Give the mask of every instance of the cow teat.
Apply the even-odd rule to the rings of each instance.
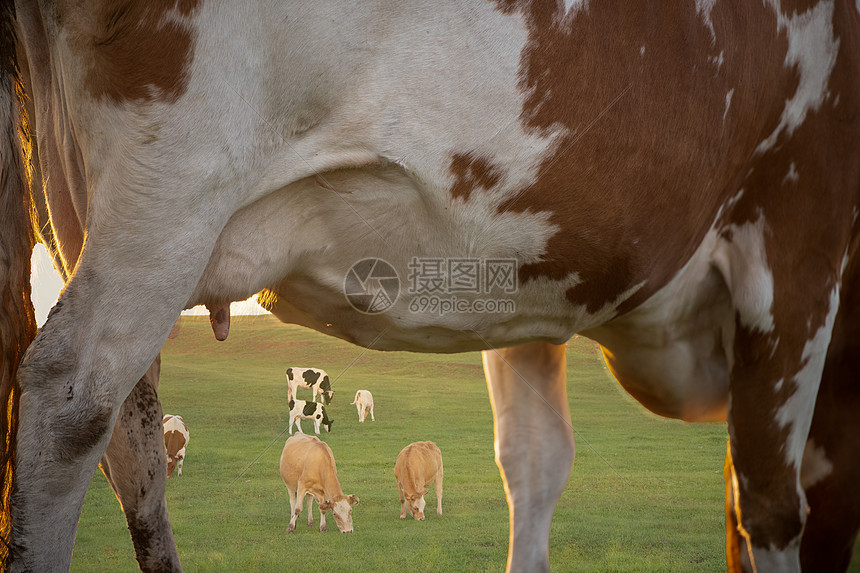
[[[220,304],[206,304],[206,307],[209,312],[210,321],[216,340],[221,341],[225,341],[229,333],[230,321],[230,310],[229,303],[224,303]]]

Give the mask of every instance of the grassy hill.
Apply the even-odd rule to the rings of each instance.
[[[503,571],[507,552],[508,516],[501,479],[494,462],[492,416],[478,353],[434,355],[369,351],[302,328],[282,325],[269,316],[235,317],[228,341],[216,343],[206,318],[184,317],[179,336],[165,344],[160,391],[164,412],[183,416],[191,431],[183,477],[168,480],[168,505],[183,566],[187,571],[226,572],[302,570],[359,571]],[[569,396],[578,449],[572,477],[558,505],[552,528],[551,565],[552,571],[725,571],[722,462],[727,437],[724,424],[694,425],[656,418],[634,403],[606,372],[597,345],[578,336],[568,344]],[[286,437],[287,416],[285,370],[289,365],[325,368],[337,393],[327,412],[335,421],[332,432],[321,436],[333,449],[343,490],[362,499],[354,509],[355,534],[340,536],[330,517],[328,533],[306,527],[303,513],[293,535],[284,533],[290,514],[288,495],[278,473],[278,462]],[[115,498],[100,471],[90,486],[80,523],[72,566],[73,572],[137,571],[129,535]],[[444,515],[436,516],[433,488],[427,496],[427,522],[401,521],[392,468],[398,452],[410,442],[429,439],[439,444],[445,463]],[[374,393],[376,421],[359,424],[352,400],[357,388]],[[304,432],[313,432],[311,421],[305,421]]]

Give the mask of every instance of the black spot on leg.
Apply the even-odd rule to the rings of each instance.
[[[60,415],[53,430],[54,440],[58,450],[57,454],[61,460],[73,461],[83,455],[93,448],[106,434],[112,430],[110,422],[111,414],[110,409],[102,408],[94,412],[89,412],[83,409],[77,409],[71,412]]]
[[[158,539],[158,523],[150,523],[139,517],[136,511],[129,511],[126,515],[130,534],[134,545],[137,559],[141,570],[154,573],[172,573],[175,568],[166,550],[153,541]]]

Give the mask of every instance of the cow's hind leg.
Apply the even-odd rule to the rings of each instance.
[[[565,384],[566,369],[565,346],[543,343],[532,343],[526,345],[483,352],[484,367],[494,414],[496,443],[496,461],[501,470],[508,500],[511,523],[507,571],[549,571],[548,558],[550,526],[555,506],[568,480],[574,458],[575,448]]]
[[[166,463],[161,422],[162,412],[156,392],[160,367],[160,357],[154,363],[125,400],[118,416],[110,442],[101,462],[101,467],[122,505],[141,570],[147,572],[181,571],[165,501]]]
[[[288,487],[291,513],[290,520],[286,532],[291,533],[295,530],[295,526],[298,516],[301,512],[300,498],[297,492]]]
[[[841,308],[837,317],[817,399],[811,428],[804,452],[801,479],[810,509],[801,544],[801,563],[803,571],[842,572],[848,568],[860,525],[860,379],[860,294],[845,288]]]
[[[839,229],[841,225],[827,223],[814,237],[797,235],[797,229],[805,227],[802,220],[769,229],[762,219],[733,228],[716,251],[716,260],[730,290],[735,311],[732,344],[729,349],[731,399],[728,420],[730,440],[729,494],[733,496],[729,525],[736,519],[740,541],[730,529],[728,565],[738,568],[748,566],[759,571],[799,572],[801,539],[807,519],[807,499],[801,483],[801,463],[840,302],[840,273],[847,252],[840,244],[844,237],[834,237],[829,228]],[[783,261],[788,240],[816,240],[820,250],[813,253],[798,249],[790,264],[763,265],[762,261]],[[731,555],[738,540],[738,554]],[[797,276],[806,278],[798,285]]]
[[[313,496],[308,493],[306,497],[307,509],[308,507],[307,516],[307,523],[308,527],[312,527],[314,525],[313,514]]]

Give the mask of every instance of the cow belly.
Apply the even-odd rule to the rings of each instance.
[[[647,347],[625,348],[618,354],[603,346],[604,357],[612,373],[625,390],[651,411],[661,416],[676,418],[691,422],[713,422],[726,420],[728,405],[729,380],[725,360],[720,358],[720,349],[715,347],[709,356],[699,355],[695,344],[685,341],[674,343],[663,348],[651,348]]]
[[[645,407],[662,416],[691,421],[724,421],[727,415],[729,390],[729,356],[734,334],[734,321],[730,295],[721,274],[712,263],[711,255],[717,242],[717,235],[712,231],[706,237],[691,259],[668,284],[637,309],[598,328],[582,333],[601,344],[607,365],[621,385]]]
[[[555,343],[564,343],[583,322],[597,324],[607,316],[595,317],[565,301],[565,292],[576,280],[534,280],[505,292],[503,288],[477,292],[418,292],[409,281],[413,261],[471,259],[487,266],[487,261],[508,260],[524,262],[538,259],[550,231],[541,217],[526,214],[498,215],[493,205],[479,205],[455,213],[445,205],[427,205],[417,184],[400,166],[389,164],[326,173],[322,176],[307,178],[271,193],[234,215],[222,232],[204,274],[187,305],[240,300],[268,288],[264,303],[281,321],[303,325],[357,343],[380,349],[456,352],[511,345],[539,339]],[[392,308],[378,314],[358,312],[344,294],[344,281],[353,265],[366,258],[384,260],[395,270],[401,286]],[[434,307],[437,298],[465,305],[467,312]],[[474,302],[512,305],[497,312],[474,309]]]

